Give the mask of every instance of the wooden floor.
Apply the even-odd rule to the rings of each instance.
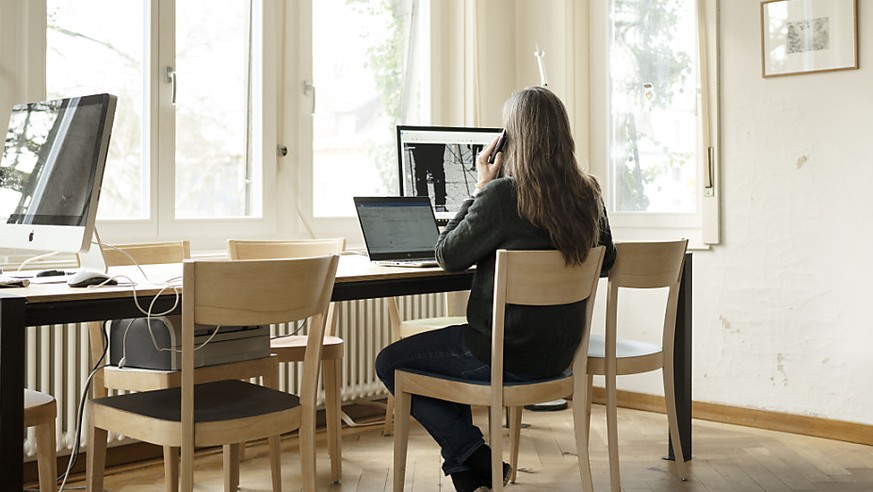
[[[666,447],[666,416],[621,408],[619,412],[623,490],[628,492],[731,491],[747,492],[820,491],[873,491],[873,447],[696,420],[693,424],[694,453],[688,482],[678,481],[672,472],[671,462],[662,460]],[[530,426],[523,430],[517,483],[508,487],[509,492],[546,491],[579,491],[580,483],[573,440],[571,412],[566,410],[558,412],[524,412],[524,423]],[[391,490],[392,439],[381,435],[381,427],[347,428],[343,439],[343,484],[330,484],[325,434],[318,435],[318,483],[320,491],[343,492],[378,492]],[[406,490],[418,492],[453,491],[452,482],[441,474],[438,448],[420,426],[413,424],[407,469]],[[161,462],[110,470],[104,486],[114,492],[163,492],[163,475]],[[604,408],[595,404],[592,422],[591,461],[596,491],[609,491]],[[241,465],[241,491],[268,491],[270,481],[265,446],[257,444],[248,447],[247,458]],[[222,491],[220,452],[207,452],[197,457],[195,481],[197,491]],[[283,474],[285,491],[299,491],[301,483],[296,438],[283,439]],[[477,422],[484,428],[486,415],[477,412]],[[73,482],[70,487],[83,485]]]

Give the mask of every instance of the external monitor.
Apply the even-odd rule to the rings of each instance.
[[[400,182],[400,194],[406,196],[430,196],[433,204],[437,220],[444,222],[452,218],[459,208],[461,203],[471,195],[477,182],[476,157],[483,149],[500,134],[502,128],[423,126],[397,125],[397,145]]]
[[[91,248],[99,196],[117,100],[112,94],[92,95],[16,105],[12,110],[0,165],[0,248],[86,254]]]

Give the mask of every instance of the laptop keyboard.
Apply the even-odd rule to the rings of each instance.
[[[379,261],[379,260],[372,262],[377,265],[386,266],[438,266],[437,260],[423,259],[399,259],[395,260],[389,260]]]

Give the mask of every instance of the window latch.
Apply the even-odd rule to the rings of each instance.
[[[171,104],[176,105],[177,77],[175,69],[171,66],[167,66],[165,73],[165,81],[171,85]]]
[[[303,83],[303,94],[307,96],[311,94],[312,98],[312,106],[311,113],[314,114],[316,109],[316,90],[314,85],[310,81],[304,80]]]

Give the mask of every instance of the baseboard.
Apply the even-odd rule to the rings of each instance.
[[[799,415],[712,403],[692,401],[692,417],[698,419],[824,438],[873,446],[873,425],[863,424],[816,417]],[[617,394],[617,403],[621,407],[655,412],[665,413],[664,397],[619,390]],[[602,404],[606,401],[605,388],[595,387],[593,393],[593,401]]]

